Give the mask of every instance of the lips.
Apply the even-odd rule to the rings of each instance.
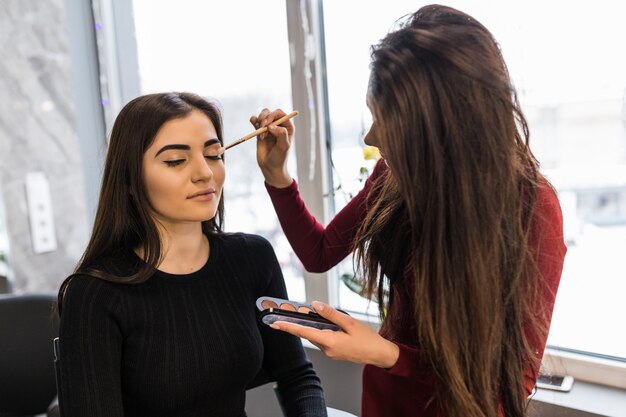
[[[202,190],[188,196],[187,199],[203,199],[211,197],[215,194],[215,189],[211,188],[203,190]]]

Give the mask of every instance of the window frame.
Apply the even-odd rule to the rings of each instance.
[[[328,149],[330,135],[326,86],[321,2],[313,1],[297,2],[286,0],[288,34],[291,62],[292,100],[294,108],[303,110],[294,121],[298,138],[294,141],[295,148],[298,183],[301,196],[313,216],[323,224],[327,224],[333,211],[332,202],[328,192],[332,187],[332,176],[329,171],[330,163]],[[314,273],[304,270],[305,292],[307,300],[322,300],[334,305],[338,303],[337,281],[332,270],[322,273]],[[308,76],[310,81],[310,91],[306,86]]]
[[[567,352],[555,347],[546,347],[542,368],[547,372],[563,375],[570,375],[580,380],[619,388],[626,389],[626,363],[618,360],[596,357],[582,353]],[[304,182],[308,174],[306,168],[310,161],[307,151],[311,140],[303,126],[298,126],[298,143],[305,143],[301,148],[296,148],[297,161],[300,189],[307,206],[320,222],[326,224],[333,215],[327,192],[333,189],[332,176],[326,171],[325,184],[319,182],[325,179],[317,175],[316,181]],[[309,14],[310,27],[315,41],[316,61],[314,76],[321,87],[317,89],[318,94],[326,94],[325,63],[323,24],[323,0],[305,0],[305,4]],[[297,51],[305,51],[306,46],[302,36],[297,35],[300,21],[292,21],[293,16],[298,16],[302,2],[293,2],[286,0],[288,11],[289,39],[292,58],[292,87],[294,98],[294,106],[299,105],[304,108],[306,93],[302,88],[301,77],[298,72],[303,71],[303,67],[293,65]],[[323,274],[305,273],[306,294],[308,299],[324,299],[336,304],[338,300],[339,275],[335,273],[334,268]],[[317,108],[325,107],[316,113],[318,126],[324,127],[326,149],[321,150],[325,152],[326,166],[330,166],[330,151],[332,144],[328,115],[328,95],[316,97]],[[378,329],[380,322],[371,316],[358,314],[358,318],[365,321],[373,328]],[[324,281],[324,285],[316,285],[312,280]],[[324,210],[320,209],[324,202],[326,206]]]
[[[330,150],[332,146],[326,77],[324,28],[322,8],[324,0],[304,0],[300,2],[286,0],[288,35],[291,63],[293,105],[295,109],[302,109],[298,118],[294,119],[297,130],[295,145],[297,170],[301,195],[311,213],[323,224],[327,224],[333,213],[333,202],[328,191],[334,189],[330,172]],[[116,103],[111,102],[111,108],[108,116],[117,114],[122,104],[140,92],[132,2],[128,2],[120,9],[117,2],[110,0],[92,0],[93,11],[105,11],[94,18],[105,28],[113,33],[93,37],[92,41],[99,58],[99,71],[108,82],[100,85],[102,97],[117,97]],[[583,381],[626,389],[626,361],[598,357],[579,352],[572,352],[549,346],[545,350],[542,366],[545,371],[561,375],[566,374]],[[310,300],[324,300],[333,305],[338,304],[339,277],[334,268],[323,274],[304,271],[306,298]],[[379,328],[379,321],[371,316],[354,314],[375,329]],[[305,86],[307,67],[311,74],[311,98]],[[314,175],[310,176],[311,149],[315,149]],[[91,102],[91,111],[101,112],[100,103]],[[303,21],[306,16],[309,34],[305,36]],[[85,165],[85,174],[90,175],[91,167]],[[314,107],[309,111],[309,99],[313,99]],[[101,123],[97,127],[107,130]]]

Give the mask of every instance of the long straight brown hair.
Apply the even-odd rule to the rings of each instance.
[[[61,312],[63,296],[69,281],[76,275],[88,275],[108,281],[129,284],[135,284],[147,280],[154,272],[162,257],[160,237],[151,213],[151,207],[146,193],[142,171],[143,155],[152,143],[160,128],[168,121],[184,117],[194,110],[202,111],[213,123],[219,142],[223,144],[221,114],[217,105],[195,94],[173,92],[145,95],[134,99],[124,106],[117,117],[111,133],[97,209],[92,234],[86,249],[75,270],[61,285],[58,296],[57,309]],[[130,275],[118,274],[100,267],[105,258],[114,258],[120,254],[141,246],[144,254],[144,262]],[[216,216],[212,219],[202,222],[202,229],[204,234],[221,233],[224,205],[222,193]]]
[[[497,417],[502,410],[507,417],[526,416],[525,374],[539,366],[529,329],[535,334],[545,334],[535,298],[542,284],[528,240],[539,179],[538,165],[528,146],[529,131],[499,47],[490,32],[472,17],[451,8],[431,4],[418,10],[372,49],[371,76],[368,96],[376,130],[389,169],[377,184],[377,196],[357,234],[355,246],[357,266],[370,296],[378,296],[384,328],[394,337],[394,323],[413,323],[412,338],[430,359],[436,381],[433,402],[450,416]],[[403,283],[412,292],[412,311],[394,311],[394,290],[386,303],[383,296],[387,287]]]

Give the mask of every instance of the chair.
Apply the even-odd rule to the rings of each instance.
[[[57,394],[53,358],[53,350],[52,339],[58,335],[58,323],[52,309],[56,296],[51,294],[23,295],[0,295],[0,417],[28,417],[47,413]]]

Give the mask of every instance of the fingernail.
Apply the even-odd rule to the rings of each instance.
[[[315,310],[319,312],[324,310],[324,304],[318,301],[312,301],[312,305],[315,309]]]
[[[279,326],[276,324],[271,324],[270,327],[277,330],[280,330],[280,326]]]

